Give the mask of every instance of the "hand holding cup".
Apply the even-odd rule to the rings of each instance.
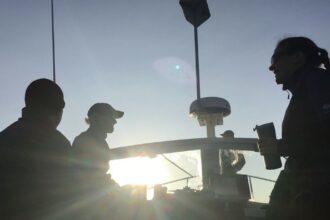
[[[260,138],[258,141],[258,146],[260,154],[264,156],[265,155],[276,155],[278,154],[277,141],[275,138],[270,138],[271,137],[267,138]]]

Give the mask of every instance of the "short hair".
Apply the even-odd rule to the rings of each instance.
[[[62,111],[65,105],[63,92],[62,91],[60,87],[54,82],[48,79],[38,79],[32,82],[27,88],[25,94],[25,104],[27,108],[34,109],[45,110],[54,113]]]

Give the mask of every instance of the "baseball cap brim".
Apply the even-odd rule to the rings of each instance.
[[[227,130],[221,134],[219,135],[224,136],[226,136],[231,135],[229,136],[234,136],[234,132],[231,130]]]
[[[104,115],[112,117],[116,119],[117,119],[121,118],[124,114],[124,112],[122,111],[117,110],[113,108],[110,104],[106,103],[96,103],[90,108],[87,114],[90,118],[93,115]]]
[[[113,116],[116,120],[117,119],[122,118],[124,114],[124,112],[123,111],[115,110],[114,109]]]

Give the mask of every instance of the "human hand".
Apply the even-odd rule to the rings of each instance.
[[[274,138],[260,138],[257,143],[258,145],[259,150],[260,154],[264,156],[264,155],[277,154],[278,154],[277,140]]]

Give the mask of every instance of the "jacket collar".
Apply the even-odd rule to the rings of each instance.
[[[56,127],[53,126],[50,119],[48,114],[43,111],[35,109],[24,107],[22,110],[22,116],[19,120],[30,123],[34,125],[42,128],[56,130]]]

